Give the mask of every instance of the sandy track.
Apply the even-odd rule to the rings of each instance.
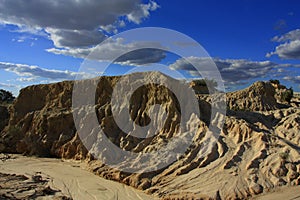
[[[86,164],[73,162],[65,162],[58,159],[54,159],[25,157],[17,155],[12,155],[13,159],[8,159],[4,161],[0,161],[0,173],[24,175],[27,177],[34,177],[37,173],[42,176],[44,180],[49,180],[48,184],[53,189],[60,190],[63,195],[71,197],[74,199],[97,200],[102,200],[119,199],[126,200],[139,199],[152,200],[154,197],[149,196],[138,190],[134,189],[122,184],[106,180],[95,175],[83,169]],[[48,199],[54,198],[52,197]]]

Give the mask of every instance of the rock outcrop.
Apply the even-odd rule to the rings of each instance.
[[[49,180],[43,180],[43,178],[38,174],[34,176],[30,177],[24,176],[26,175],[6,174],[0,173],[0,199],[12,199],[16,200],[29,199],[35,199],[44,198],[60,200],[72,200],[72,198],[62,195],[60,191],[52,188],[48,185]]]
[[[271,83],[267,82],[257,82],[245,89],[239,91],[233,92],[227,94],[227,103],[230,109],[234,110],[251,111],[257,111],[274,110],[278,108],[277,102],[275,96],[275,89]]]
[[[271,111],[259,113],[249,112],[231,112],[227,118],[222,132],[212,154],[199,162],[196,158],[188,156],[184,158],[190,161],[181,166],[179,162],[171,166],[164,172],[156,176],[152,181],[153,186],[148,189],[149,192],[153,192],[164,199],[176,199],[180,198],[185,199],[199,198],[208,199],[247,199],[255,195],[272,190],[273,188],[284,186],[299,185],[300,178],[299,174],[300,170],[299,163],[300,159],[299,142],[299,123],[300,109],[290,108],[282,111]],[[199,195],[195,195],[195,191],[199,192]]]
[[[44,85],[31,86],[22,90],[13,105],[9,123],[1,133],[0,146],[4,147],[1,152],[21,153],[29,155],[52,156],[68,159],[87,160],[90,166],[90,170],[102,177],[120,182],[144,190],[149,193],[164,199],[246,199],[250,197],[284,185],[300,185],[300,149],[300,109],[297,103],[300,99],[295,99],[293,106],[279,109],[275,97],[275,90],[271,83],[258,82],[246,89],[228,94],[228,111],[227,116],[222,116],[225,121],[217,140],[211,148],[211,152],[201,156],[201,149],[209,130],[210,116],[210,96],[198,97],[201,115],[193,141],[183,156],[178,157],[176,161],[161,169],[141,174],[137,173],[122,172],[106,165],[89,153],[82,141],[98,141],[94,134],[95,129],[91,128],[90,134],[83,138],[75,127],[73,116],[73,112],[83,113],[83,120],[90,120],[88,110],[92,108],[96,114],[101,128],[112,143],[124,150],[138,153],[155,151],[165,145],[178,133],[182,111],[189,108],[189,104],[179,105],[179,99],[167,87],[150,84],[140,87],[133,93],[130,102],[129,114],[134,123],[144,127],[151,122],[151,117],[156,111],[161,112],[154,124],[158,125],[161,120],[167,122],[161,125],[161,130],[150,137],[144,138],[133,137],[134,129],[128,134],[119,128],[112,112],[114,108],[110,102],[114,88],[121,77],[102,77],[98,83],[93,80],[85,80],[97,83],[95,99],[95,105],[91,105],[87,102],[86,108],[72,108],[72,94],[74,82],[66,82]],[[125,91],[131,88],[135,82],[130,82],[129,76],[122,77],[128,84],[124,85]],[[179,89],[182,98],[186,96],[186,91]],[[159,110],[154,109],[156,104],[162,104]],[[87,91],[83,87],[81,92],[84,96]],[[125,94],[122,98],[127,98],[129,94]]]
[[[11,107],[11,115],[8,126],[2,131],[1,139],[3,144],[6,146],[5,152],[20,153],[28,155],[47,156],[62,156],[57,154],[58,148],[57,150],[58,144],[63,145],[72,139],[75,135],[75,129],[71,109],[72,82],[63,82],[59,83],[46,85],[37,85],[28,87],[21,90],[19,96]]]

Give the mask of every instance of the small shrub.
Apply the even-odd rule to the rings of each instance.
[[[6,103],[12,102],[15,98],[11,92],[1,89],[0,90],[0,102],[8,102]]]
[[[293,91],[292,87],[288,89],[281,94],[281,100],[286,102],[290,103],[291,100],[293,96]]]
[[[272,79],[268,81],[270,82],[270,83],[278,85],[280,84],[280,81],[275,79]]]
[[[198,80],[193,80],[191,83],[192,86],[196,93],[201,94],[208,94],[209,92],[213,93],[213,92],[217,91],[217,87],[218,85],[216,81],[215,80],[203,79],[196,79]]]

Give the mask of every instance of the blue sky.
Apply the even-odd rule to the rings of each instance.
[[[299,91],[300,71],[300,2],[296,0],[261,1],[255,0],[219,1],[214,0],[206,1],[140,1],[136,0],[88,1],[90,2],[68,0],[64,1],[54,0],[49,2],[40,0],[30,2],[18,0],[0,0],[0,87],[12,91],[17,94],[20,88],[33,84],[47,83],[75,78],[82,62],[87,54],[88,50],[115,33],[141,27],[160,27],[172,29],[188,35],[202,45],[214,60],[220,71],[227,89],[233,90],[245,87],[255,81],[275,78]],[[108,73],[112,75],[124,73],[135,65],[148,64],[146,60],[140,60],[141,63],[135,63],[132,57],[137,56],[152,58],[152,62],[162,63],[171,66],[182,73],[193,75],[193,71],[185,69],[182,59],[167,53],[155,51],[145,51],[138,54],[132,54],[128,61],[111,67]],[[107,50],[111,47],[119,47],[114,44],[109,44]],[[192,58],[201,64],[202,59]]]

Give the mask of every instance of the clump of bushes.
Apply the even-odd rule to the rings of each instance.
[[[193,80],[194,84],[198,86],[206,86],[210,87],[215,88],[218,86],[217,82],[215,80],[203,79],[195,79],[197,80]]]
[[[280,81],[276,79],[272,79],[268,81],[273,84],[278,85],[280,84]]]
[[[194,79],[190,84],[195,91],[196,94],[207,94],[216,92],[217,90],[218,83],[214,80],[204,79]]]
[[[292,87],[288,89],[281,94],[281,100],[286,102],[290,103],[293,96],[293,91]]]
[[[268,81],[270,82],[270,83],[274,85],[275,85],[276,92],[276,96],[275,96],[279,101],[284,102],[290,103],[292,98],[293,98],[294,92],[292,87],[291,86],[288,90],[286,86],[282,85],[280,85],[280,81],[276,79],[272,79]]]
[[[0,90],[0,102],[4,103],[4,102],[8,103],[12,102],[15,98],[11,92],[1,89]]]

